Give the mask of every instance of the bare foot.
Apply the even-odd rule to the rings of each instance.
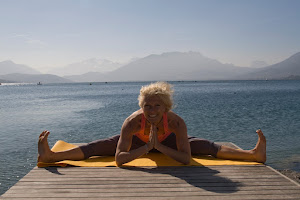
[[[53,162],[53,161],[52,157],[53,153],[50,149],[48,143],[48,139],[47,141],[48,135],[51,133],[48,131],[44,131],[40,134],[38,142],[38,162],[44,162],[48,163]]]
[[[266,161],[266,139],[261,130],[260,129],[255,132],[259,135],[257,136],[259,136],[258,141],[255,148],[252,150],[256,159],[257,162],[265,163]]]

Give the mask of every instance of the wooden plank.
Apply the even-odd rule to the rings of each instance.
[[[26,182],[18,183],[15,185],[30,186],[34,187],[38,185],[43,185],[46,187],[55,185],[60,188],[61,187],[65,187],[65,185],[88,185],[86,186],[96,185],[99,187],[103,186],[105,187],[110,184],[112,184],[116,185],[120,187],[125,187],[129,186],[134,187],[143,184],[145,188],[147,185],[149,188],[150,184],[153,188],[155,186],[164,184],[165,185],[178,185],[186,183],[186,182],[184,181],[180,182],[176,181],[172,182],[167,182],[153,183],[149,184],[142,182],[134,182],[118,183],[114,182],[106,183],[98,183],[85,181],[83,182],[67,182],[61,181],[63,182],[54,182],[50,183],[46,182]],[[220,187],[228,186],[236,187],[240,185],[234,182],[194,182],[192,183],[187,183],[196,187]],[[244,182],[240,183],[241,185],[246,186],[258,186],[256,187],[265,186],[283,186],[281,185],[290,186],[296,186],[292,183],[288,183],[283,181],[279,182],[262,182],[258,180],[255,182]]]
[[[207,196],[238,196],[243,200],[243,196],[251,196],[257,198],[263,198],[264,195],[277,195],[284,198],[291,197],[299,197],[300,193],[292,194],[288,190],[286,194],[279,190],[275,190],[271,192],[269,191],[263,191],[259,192],[253,191],[243,191],[217,194],[214,192],[204,191],[206,192],[197,192],[189,191],[185,192],[181,191],[177,192],[171,192],[167,191],[161,192],[130,192],[118,193],[117,191],[109,193],[109,192],[98,193],[88,192],[89,191],[83,192],[69,191],[57,192],[53,191],[47,192],[43,191],[34,193],[18,193],[8,194],[4,197],[9,197],[16,198],[14,197],[23,198],[38,198],[42,197],[46,199],[51,198],[61,198],[63,193],[63,197],[74,198],[84,198],[96,197],[100,198],[117,197],[121,198],[124,197],[141,197],[139,198],[148,197],[177,197],[178,199],[187,197],[192,196],[197,196],[200,198]]]
[[[228,190],[237,190],[241,191],[254,190],[252,191],[261,190],[299,190],[299,186],[289,185],[268,185],[264,186],[264,185],[258,187],[257,185],[253,186],[242,185],[238,186],[232,186],[225,184],[222,185],[224,186],[209,186],[204,184],[200,187],[202,188],[209,191],[213,190],[217,191]],[[68,184],[70,185],[57,186],[59,185],[36,185],[35,184],[34,189],[76,189],[74,190],[81,189],[85,189],[89,190],[92,189],[96,189],[99,191],[109,191],[113,189],[120,189],[120,186],[111,184],[109,185],[83,185],[85,184],[77,185],[72,185]],[[152,187],[147,187],[144,185],[139,185],[127,184],[129,185],[124,185],[123,184],[122,189],[128,189],[130,190],[135,187],[137,192],[139,190],[144,190],[145,188],[149,188],[153,189],[157,188],[160,190],[167,190],[171,191],[180,189],[179,190],[187,188],[194,188],[196,187],[189,184],[154,184],[150,186]],[[18,184],[9,190],[11,192],[15,190],[18,191],[32,189],[32,185],[23,185]]]
[[[201,199],[210,200],[241,200],[241,198],[247,200],[259,200],[261,199],[266,200],[270,199],[271,200],[288,200],[286,199],[293,200],[299,200],[299,197],[292,197],[273,195],[264,195],[263,197],[255,196],[256,197],[250,196],[202,196]],[[199,196],[192,196],[181,198],[176,197],[172,196],[173,197],[126,197],[122,197],[122,200],[141,200],[139,199],[148,200],[167,200],[165,199],[172,200],[184,199],[187,200],[199,200]],[[120,200],[120,197],[101,198],[97,197],[90,197],[85,199],[92,200],[106,199],[113,200]],[[24,198],[26,197],[20,198],[16,197],[16,198],[9,197],[9,198],[2,197],[1,199],[17,200],[24,199],[29,200],[33,198]],[[58,198],[61,200],[68,200],[81,199],[79,198],[72,198],[66,197],[64,198]],[[34,200],[45,200],[44,198],[36,197],[38,198],[34,198]],[[51,199],[55,199],[53,198],[48,198]]]
[[[270,175],[279,176],[273,172],[269,171],[265,172],[255,171],[250,172],[248,171],[240,171],[237,173],[232,172],[228,171],[230,172],[220,172],[216,174],[215,172],[213,173],[209,172],[205,173],[198,173],[196,172],[187,174],[185,173],[172,173],[173,176],[187,176],[185,177],[192,176],[190,177],[199,176],[211,176],[215,175],[222,176],[226,175],[243,176],[250,176],[249,172],[250,173],[254,173],[257,175]],[[85,173],[78,172],[75,172],[71,173],[66,173],[61,175],[61,177],[88,177],[92,178],[96,176],[95,175],[94,172],[83,172]],[[148,177],[165,177],[170,175],[171,174],[164,173],[158,174],[160,173],[142,173],[137,171],[133,174],[132,172],[130,175],[132,177],[141,177],[139,176]],[[48,177],[52,177],[53,175],[52,174],[44,173],[45,172],[37,173],[33,172],[23,177],[25,178],[29,178],[39,176]],[[105,172],[107,173],[103,173],[97,177],[115,177],[116,174],[113,172]],[[126,173],[128,172],[118,172],[118,176],[120,177],[124,177],[130,174]]]
[[[244,189],[243,190],[241,186],[239,190],[235,187],[220,187],[215,190],[215,188],[211,187],[202,188],[198,187],[172,187],[166,188],[154,187],[150,187],[136,188],[130,187],[132,188],[122,188],[118,187],[110,188],[61,188],[63,187],[57,188],[36,188],[29,190],[26,188],[13,188],[7,192],[7,194],[28,193],[47,193],[45,192],[52,193],[60,193],[64,192],[75,193],[104,193],[102,192],[111,193],[132,193],[136,192],[140,193],[159,192],[200,192],[205,194],[206,191],[214,192],[221,191],[219,192],[225,191],[229,193],[232,192],[241,193],[248,193],[246,194],[255,193],[269,193],[274,194],[279,192],[281,195],[282,191],[291,193],[300,194],[299,188],[295,187],[291,187],[283,189],[282,188],[278,189],[271,188],[267,189],[258,189],[256,190]]]
[[[221,174],[202,174],[204,175],[196,174],[168,174],[170,175],[165,174],[159,175],[160,174],[147,175],[143,174],[140,176],[132,175],[131,177],[130,174],[118,174],[118,177],[114,176],[110,175],[112,174],[107,175],[103,174],[104,175],[95,176],[82,174],[78,174],[78,176],[74,175],[59,176],[59,177],[52,175],[48,174],[42,177],[46,180],[52,181],[50,180],[52,179],[62,179],[67,180],[71,179],[84,180],[109,180],[107,179],[114,180],[125,180],[123,179],[130,180],[138,180],[142,178],[147,179],[166,179],[164,180],[170,179],[170,176],[176,177],[187,180],[199,180],[221,178],[226,177],[230,179],[247,179],[266,178],[273,179],[271,178],[282,179],[286,179],[283,177],[279,176],[275,174],[255,174],[251,175],[251,173],[247,174],[234,174],[225,173]],[[36,177],[32,175],[24,177],[21,181],[30,181],[35,179]]]

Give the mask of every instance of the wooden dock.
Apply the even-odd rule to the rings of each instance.
[[[126,199],[194,199],[281,199],[300,199],[300,185],[268,166],[262,165],[256,165],[242,166],[234,165],[232,166],[196,166],[174,167],[129,167],[125,168],[111,167],[101,167],[97,168],[85,167],[69,167],[63,168],[59,167],[39,168],[36,167],[5,193],[1,197],[0,199],[30,199],[34,200],[57,199],[63,200],[70,199]]]

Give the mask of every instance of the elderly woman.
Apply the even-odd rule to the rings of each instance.
[[[120,134],[107,139],[98,140],[66,151],[56,152],[52,152],[49,147],[47,139],[50,132],[46,131],[42,132],[39,138],[38,147],[39,154],[38,159],[39,162],[54,162],[62,160],[82,160],[94,156],[110,156],[114,155],[118,166],[133,160],[151,151],[158,151],[166,155],[183,164],[189,164],[192,155],[210,155],[217,158],[241,160],[255,161],[264,163],[266,160],[266,140],[260,129],[256,131],[259,137],[255,148],[251,150],[238,150],[216,144],[207,140],[191,137],[187,135],[187,128],[184,120],[171,110],[173,104],[172,97],[173,91],[170,84],[163,82],[157,82],[141,88],[139,97],[138,97],[140,109],[131,114],[123,123]]]

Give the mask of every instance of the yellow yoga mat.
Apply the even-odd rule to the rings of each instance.
[[[85,160],[77,161],[66,160],[53,163],[49,163],[37,162],[37,167],[60,166],[64,167],[68,165],[83,167],[106,167],[117,166],[115,160],[114,156],[95,156]],[[123,165],[124,166],[136,166],[140,167],[153,166],[186,166],[161,153],[149,153],[146,155],[144,155],[130,162]],[[208,156],[192,156],[189,166],[201,166],[224,165],[260,165],[261,163],[254,162],[240,161],[227,160],[219,159]],[[64,151],[75,147],[77,146],[60,140],[58,140],[51,150],[55,152]]]

